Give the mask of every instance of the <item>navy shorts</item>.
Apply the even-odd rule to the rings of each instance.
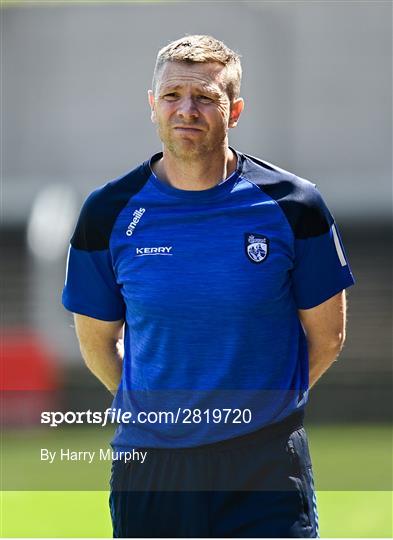
[[[216,443],[186,449],[139,449],[147,452],[145,463],[135,462],[113,461],[112,467],[110,505],[114,537],[201,537],[318,538],[317,512],[311,464],[306,433],[302,423],[303,413],[297,413],[282,421],[249,434]]]

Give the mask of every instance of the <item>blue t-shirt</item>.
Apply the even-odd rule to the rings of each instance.
[[[188,447],[219,441],[250,432],[277,421],[304,407],[308,393],[308,359],[306,338],[296,310],[317,306],[354,282],[334,220],[314,184],[261,160],[237,152],[237,169],[229,178],[212,188],[199,191],[180,190],[164,183],[152,172],[151,163],[163,156],[161,152],[125,175],[94,191],[84,203],[70,246],[63,304],[70,311],[106,321],[125,319],[123,374],[113,407],[133,413],[132,419],[118,426],[113,444],[116,449],[139,447]],[[160,417],[146,413],[171,412]]]

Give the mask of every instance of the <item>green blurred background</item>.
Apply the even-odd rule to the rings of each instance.
[[[112,532],[109,514],[108,493],[103,491],[96,492],[8,492],[2,494],[2,510],[3,516],[2,537],[112,537]],[[392,538],[392,492],[377,492],[325,491],[317,493],[321,537],[350,538]]]

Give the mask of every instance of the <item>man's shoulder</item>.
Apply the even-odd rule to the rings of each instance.
[[[149,177],[147,162],[143,162],[131,170],[115,178],[108,181],[91,192],[84,203],[84,208],[95,211],[101,207],[106,210],[117,203],[123,201],[124,197],[128,198],[138,193],[143,187]]]
[[[269,162],[247,154],[243,154],[244,158],[243,171],[243,176],[265,191],[269,191],[276,196],[280,197],[292,194],[303,195],[303,197],[313,197],[316,190],[316,184],[306,179],[302,178],[291,172]]]
[[[126,173],[109,181],[91,192],[85,201],[81,209],[77,225],[73,236],[71,242],[73,246],[81,249],[98,250],[107,248],[111,232],[114,224],[119,214],[131,198],[140,192],[150,176],[147,163],[146,161]]]
[[[321,234],[328,231],[333,219],[315,183],[261,159],[244,153],[243,177],[257,186],[280,206],[292,228],[297,238],[304,238]]]

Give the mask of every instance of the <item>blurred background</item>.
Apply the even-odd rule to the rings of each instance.
[[[10,431],[9,455],[17,456],[27,429],[37,427],[42,409],[103,409],[110,405],[109,396],[82,365],[70,314],[62,308],[61,299],[68,243],[83,200],[91,190],[128,171],[161,148],[150,118],[147,94],[158,49],[184,34],[203,33],[215,35],[241,54],[244,73],[242,91],[246,106],[238,128],[230,132],[230,143],[239,150],[257,156],[316,183],[338,223],[357,284],[348,291],[348,338],[339,361],[312,391],[307,416],[312,441],[322,468],[324,444],[331,445],[332,438],[323,439],[328,424],[336,434],[335,441],[348,440],[348,463],[363,447],[365,460],[380,465],[378,484],[371,476],[362,487],[351,480],[338,487],[328,487],[329,462],[321,476],[320,489],[391,490],[391,441],[386,427],[391,422],[392,404],[392,271],[392,3],[372,1],[280,2],[215,2],[69,3],[2,3],[2,196],[1,245],[3,414],[8,427],[24,428]],[[339,462],[344,448],[336,447]]]

